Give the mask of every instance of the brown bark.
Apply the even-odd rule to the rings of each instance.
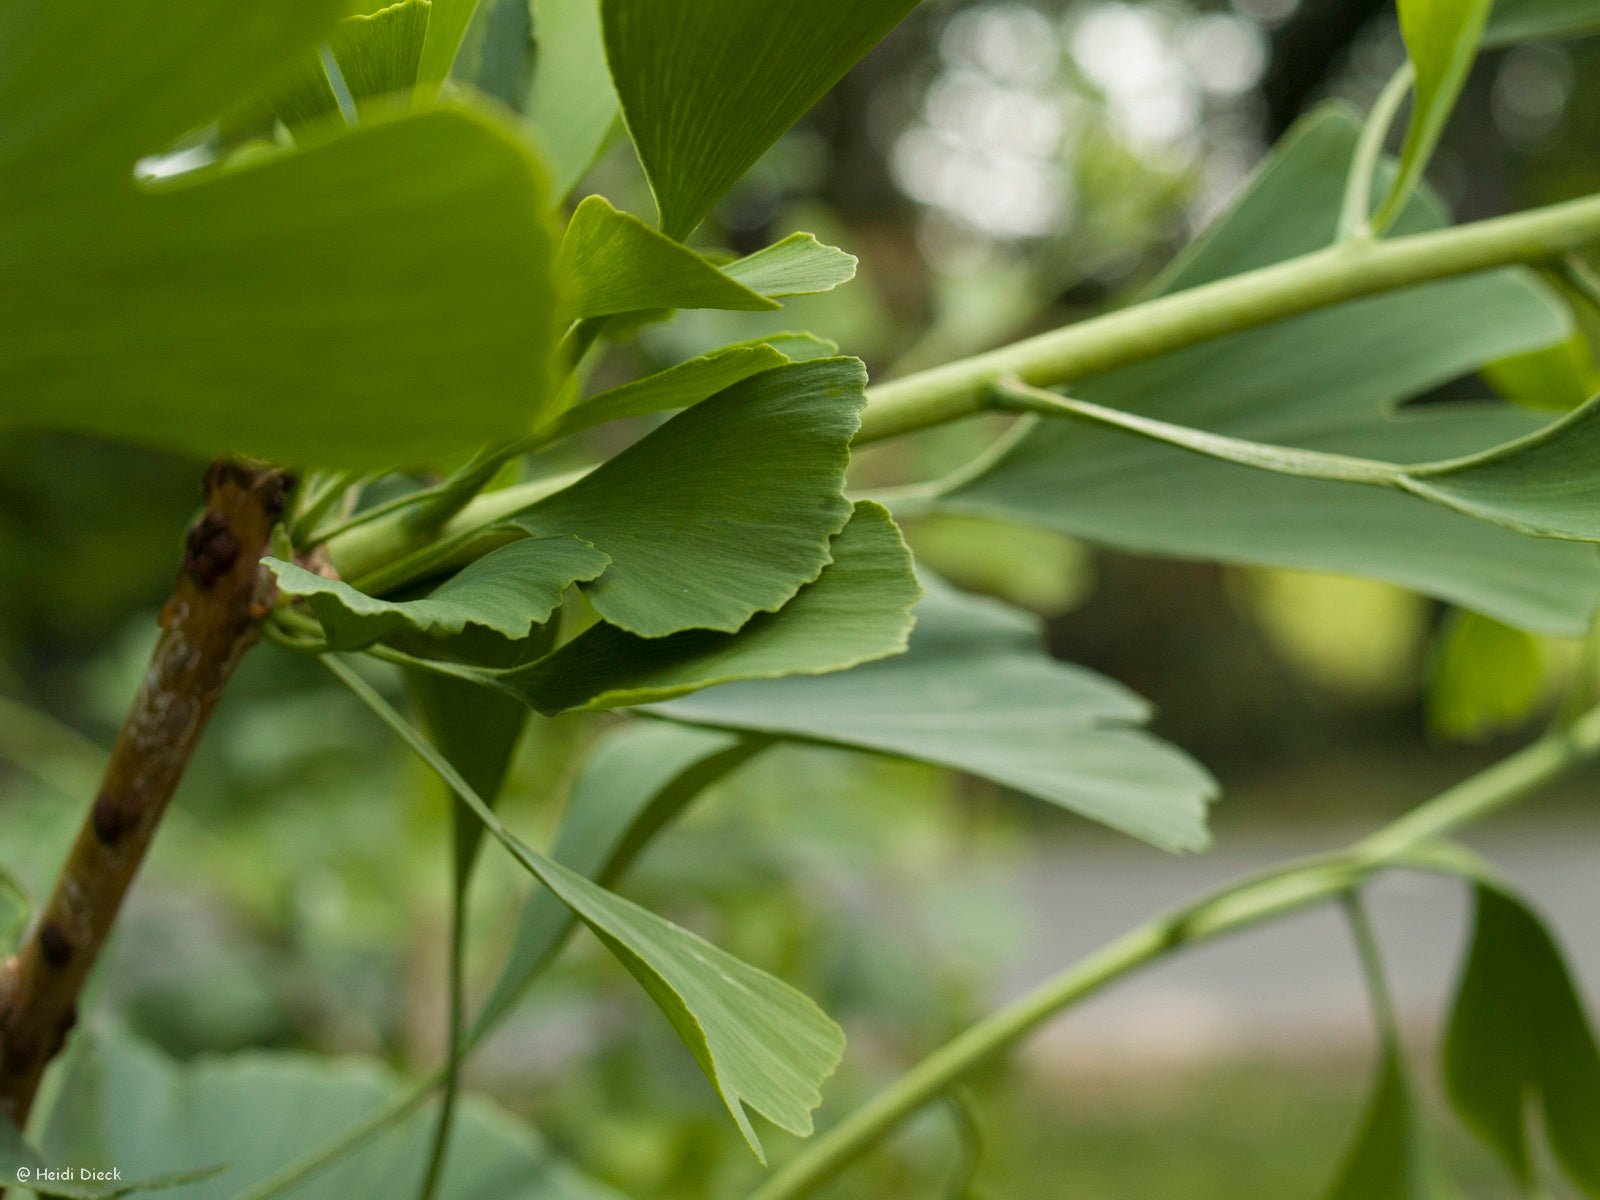
[[[258,566],[289,490],[285,475],[263,466],[219,459],[205,474],[205,511],[188,532],[176,586],[160,615],[161,635],[137,697],[119,735],[96,795],[48,900],[16,955],[0,965],[0,1114],[23,1126],[45,1067],[62,1046],[76,1018],[76,999],[101,949],[163,813],[240,657],[256,641],[273,596],[269,578]]]

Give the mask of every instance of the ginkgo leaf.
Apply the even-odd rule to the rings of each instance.
[[[1395,1048],[1386,1045],[1380,1059],[1376,1082],[1359,1131],[1323,1200],[1452,1200],[1457,1194],[1444,1178],[1426,1133],[1423,1114],[1419,1110],[1406,1067]]]
[[[1114,430],[1042,419],[1024,426],[989,458],[944,483],[936,509],[1024,522],[1136,552],[1362,575],[1392,582],[1535,631],[1575,635],[1587,629],[1600,592],[1600,564],[1590,547],[1535,540],[1389,490],[1283,477],[1194,456]],[[1396,463],[1443,460],[1507,442],[1542,426],[1537,416],[1509,407],[1434,405],[1396,416],[1393,405],[1503,357],[1551,344],[1570,336],[1570,316],[1548,291],[1518,272],[1495,272],[1342,305],[1081,381],[1071,388],[1076,399],[1232,437]],[[1239,200],[1164,279],[1163,290],[1180,290],[1327,246],[1337,229],[1345,179],[1360,126],[1343,109],[1326,109],[1297,126]],[[1408,231],[1437,225],[1438,211],[1419,198],[1400,224]]]
[[[912,625],[911,609],[920,593],[905,544],[885,509],[864,501],[831,546],[832,559],[821,575],[776,612],[757,615],[735,633],[696,628],[669,636],[643,637],[607,624],[596,625],[542,660],[523,668],[481,676],[547,715],[576,710],[592,711],[654,702],[728,681],[835,672],[902,652]]]
[[[208,456],[230,452],[307,465],[381,466],[437,460],[484,441],[514,436],[544,404],[554,316],[553,248],[540,167],[521,137],[484,115],[457,107],[378,120],[291,152],[255,154],[243,162],[148,185],[133,178],[137,157],[161,151],[177,136],[259,96],[323,37],[342,4],[291,0],[265,8],[239,0],[194,0],[175,23],[167,6],[139,0],[96,10],[91,21],[78,3],[38,4],[7,0],[0,9],[10,48],[0,69],[0,251],[16,303],[0,324],[0,424],[55,428],[135,440]],[[472,221],[444,219],[470,209]]]
[[[1445,462],[1403,465],[1353,456],[1252,441],[1171,424],[1018,384],[1000,385],[1004,403],[1038,413],[1088,421],[1211,458],[1281,475],[1394,489],[1532,536],[1578,541],[1600,542],[1600,428],[1600,398],[1535,432],[1481,453]]]
[[[742,380],[790,362],[784,354],[768,344],[735,346],[708,353],[648,376],[595,395],[567,411],[550,429],[550,438],[563,437],[610,421],[690,407],[719,393]]]
[[[1479,882],[1471,950],[1461,976],[1445,1039],[1444,1068],[1448,1094],[1460,1116],[1498,1155],[1526,1189],[1536,1184],[1538,1168],[1530,1149],[1529,1129],[1535,1120],[1543,1125],[1551,1151],[1574,1183],[1589,1197],[1600,1196],[1600,1061],[1600,1049],[1559,947],[1537,915],[1515,896],[1486,882]]]
[[[1216,792],[1215,782],[1187,756],[1135,728],[1149,716],[1148,704],[1116,683],[1047,656],[1037,619],[994,601],[967,596],[924,574],[925,596],[915,611],[917,622],[907,653],[837,675],[731,684],[645,710],[674,720],[777,737],[799,739],[920,760],[983,776],[1169,849],[1200,849],[1206,844],[1206,803]]]
[[[754,291],[769,297],[814,294],[830,291],[854,278],[858,262],[855,256],[837,248],[823,244],[810,233],[795,233],[772,245],[724,266],[723,272]]]
[[[535,536],[574,536],[591,543],[613,560],[604,575],[583,589],[599,614],[611,625],[652,639],[687,629],[738,630],[756,613],[777,610],[829,562],[829,540],[850,519],[851,505],[842,495],[844,473],[864,400],[865,370],[856,359],[825,359],[782,366],[751,376],[675,417],[573,485],[511,517],[511,523]]]
[[[748,1113],[755,1111],[786,1131],[802,1135],[811,1132],[811,1111],[821,1102],[820,1087],[843,1057],[843,1032],[804,994],[657,915],[610,892],[570,868],[534,850],[510,833],[458,772],[368,684],[339,661],[327,657],[325,664],[362,700],[474,811],[494,838],[601,940],[638,981],[673,1025],[717,1091],[753,1152],[764,1162],[764,1153]]]
[[[120,1170],[125,1178],[146,1179],[202,1162],[221,1162],[220,1171],[181,1190],[182,1200],[229,1200],[251,1192],[333,1131],[352,1128],[395,1100],[408,1084],[377,1061],[258,1051],[180,1063],[119,1029],[93,1026],[75,1035],[73,1051],[62,1061],[59,1102],[50,1106],[39,1134],[39,1151],[47,1164]],[[565,1163],[536,1133],[481,1097],[467,1096],[461,1104],[455,1146],[436,1194],[437,1200],[622,1200],[616,1192]],[[417,1111],[294,1186],[293,1200],[343,1200],[409,1195],[415,1188],[427,1152],[425,1111]]]
[[[607,555],[575,537],[523,538],[487,553],[438,585],[426,597],[401,602],[370,597],[340,580],[327,579],[292,563],[269,557],[262,562],[276,577],[280,593],[303,598],[324,626],[330,649],[344,651],[361,649],[406,630],[434,639],[462,633],[471,625],[514,641],[528,637],[534,628],[544,624],[560,604],[565,589],[576,582],[596,579],[611,562]]]
[[[692,232],[722,195],[879,40],[915,7],[916,0],[787,0],[782,4],[756,4],[746,0],[698,0],[691,4],[665,4],[658,0],[601,0],[607,56],[628,128],[655,194],[664,233],[679,241]]]
[[[586,755],[575,780],[550,855],[560,863],[606,887],[621,874],[644,844],[701,792],[758,753],[765,742],[728,733],[654,721],[632,721],[610,730]],[[524,903],[514,943],[500,977],[475,1019],[475,1029],[488,1029],[514,1006],[562,945],[576,918],[549,892],[539,888]]]
[[[574,211],[559,252],[562,275],[566,281],[571,315],[577,319],[656,309],[704,308],[753,311],[777,309],[782,306],[729,276],[695,252],[666,237],[632,215],[615,209],[603,196],[589,196]]]
[[[1493,0],[1398,0],[1399,21],[1414,73],[1414,101],[1409,129],[1401,155],[1399,171],[1374,222],[1377,229],[1386,229],[1400,213],[1421,180],[1475,60]]]
[[[419,82],[435,90],[448,78],[478,6],[478,0],[429,0],[431,6],[424,43],[419,57],[417,75]]]

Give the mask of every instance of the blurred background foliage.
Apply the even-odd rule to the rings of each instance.
[[[1366,106],[1404,56],[1385,0],[927,0],[716,212],[715,240],[746,252],[801,227],[862,256],[857,283],[765,315],[692,312],[647,328],[600,367],[617,379],[775,328],[809,328],[865,358],[876,376],[960,356],[1131,297],[1239,186],[1266,146],[1312,103],[1332,95]],[[922,560],[962,585],[1002,595],[1048,617],[1055,651],[1125,681],[1160,705],[1159,731],[1208,762],[1228,788],[1216,822],[1223,842],[1394,812],[1481,761],[1541,716],[1577,672],[1594,673],[1573,645],[1538,639],[1371,582],[1130,558],[977,520],[933,519],[908,530]],[[183,792],[100,981],[97,1004],[180,1056],[264,1044],[372,1054],[416,1070],[441,1051],[447,840],[442,798],[317,670],[269,646],[249,659]],[[1038,944],[1036,924],[1074,920],[1029,899],[1028,872],[1069,872],[1107,840],[1081,823],[936,772],[819,750],[765,755],[721,786],[640,865],[627,891],[809,991],[849,1029],[853,1053],[820,1118],[827,1121],[991,1005]],[[47,886],[138,676],[198,493],[199,463],[74,437],[0,436],[0,864],[36,895]],[[1030,1053],[976,1086],[970,1099],[983,1150],[971,1197],[1272,1197],[1313,1194],[1331,1170],[1361,1102],[1368,1040],[1358,1018],[1341,1038],[1246,1050],[1197,1040],[1183,1053]],[[753,1172],[694,1065],[605,957],[581,939],[472,1069],[472,1082],[533,1117],[556,1143],[632,1194],[665,1199],[738,1194]],[[1580,43],[1489,53],[1478,66],[1432,179],[1464,218],[1600,191],[1600,46]],[[883,1198],[939,1195],[961,1162],[960,1121],[933,1109],[828,1194]],[[580,753],[602,726],[585,718],[539,723],[522,750],[505,807],[522,830],[549,829]],[[862,454],[856,476],[863,489],[933,476],[970,458],[998,429],[982,420]],[[1558,362],[1512,363],[1450,394],[1501,390],[1547,408],[1580,399],[1596,375],[1587,345]],[[476,892],[474,978],[487,981],[509,939],[521,878],[489,854]],[[640,214],[651,207],[637,164],[620,144],[598,164],[587,187]],[[1453,1146],[1472,1195],[1493,1195],[1502,1182],[1459,1142]],[[487,19],[515,32],[524,0],[500,0]],[[505,99],[516,102],[526,64],[507,61]],[[1159,877],[1164,859],[1132,850],[1133,870]]]

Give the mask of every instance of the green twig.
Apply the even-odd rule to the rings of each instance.
[[[1476,875],[1476,867],[1462,857],[1429,852],[1436,841],[1517,801],[1600,753],[1600,709],[1595,709],[1565,730],[1555,731],[1484,772],[1447,791],[1343,853],[1301,860],[1224,888],[1196,902],[1140,926],[964,1031],[817,1139],[752,1194],[749,1200],[794,1200],[807,1196],[872,1148],[906,1118],[1015,1045],[1060,1012],[1146,966],[1178,950],[1344,894],[1377,871],[1398,867]]]
[[[1378,167],[1382,159],[1385,143],[1401,107],[1414,85],[1414,70],[1409,59],[1394,75],[1376,100],[1361,133],[1353,158],[1347,181],[1338,228],[1338,240],[1369,238],[1383,229],[1374,230],[1371,214],[1371,204]]]

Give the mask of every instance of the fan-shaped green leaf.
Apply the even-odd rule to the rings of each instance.
[[[585,758],[571,792],[550,857],[604,886],[619,876],[654,833],[677,816],[698,794],[756,754],[764,742],[731,734],[666,723],[636,721],[617,727],[603,736]],[[523,908],[515,941],[502,975],[475,1020],[479,1029],[490,1027],[511,1008],[554,955],[575,922],[570,910],[541,888],[529,896]]]
[[[689,629],[739,630],[754,613],[778,610],[829,562],[829,539],[849,521],[852,507],[842,494],[845,469],[864,400],[865,372],[858,359],[827,359],[781,366],[746,379],[677,416],[570,487],[513,516],[512,523],[535,536],[574,536],[589,542],[613,559],[608,570],[584,590],[600,615],[613,626],[650,638]]]
[[[1537,1169],[1529,1145],[1529,1126],[1535,1120],[1542,1122],[1551,1150],[1574,1184],[1590,1197],[1600,1197],[1600,1051],[1560,949],[1537,915],[1516,897],[1484,882],[1476,889],[1476,915],[1472,945],[1459,985],[1447,1032],[1444,1053],[1445,1078],[1451,1101],[1464,1120],[1501,1158],[1525,1188],[1537,1182]]]
[[[1114,682],[1047,656],[1036,619],[994,601],[967,596],[925,575],[926,595],[915,611],[917,622],[908,653],[837,675],[734,684],[652,707],[647,711],[681,721],[896,755],[967,771],[1057,804],[1168,849],[1197,849],[1206,845],[1205,810],[1216,784],[1190,758],[1134,728],[1149,715],[1146,703]]]
[[[627,125],[655,194],[664,233],[680,241],[694,230],[720,197],[874,45],[916,6],[916,0],[788,0],[781,4],[759,4],[744,0],[698,0],[691,4],[666,4],[658,0],[601,0],[607,56]]]
[[[470,626],[488,630],[514,641],[528,637],[534,628],[545,623],[560,604],[565,589],[576,582],[597,579],[611,560],[590,544],[572,537],[525,538],[492,551],[441,583],[425,598],[396,602],[369,597],[341,581],[327,579],[294,564],[270,557],[263,562],[276,576],[280,593],[304,598],[323,626],[332,650],[360,650],[405,629],[433,639],[462,633]]]
[[[13,299],[0,326],[0,425],[17,423],[122,437],[206,455],[235,451],[286,462],[380,466],[426,461],[519,431],[542,404],[554,312],[551,254],[539,168],[518,140],[471,111],[451,109],[365,123],[360,130],[297,152],[256,159],[249,166],[148,188],[122,183],[96,197],[63,197],[67,210],[6,222],[0,233]],[[444,214],[468,210],[472,221],[444,220]]]
[[[342,663],[326,658],[328,667],[384,720],[459,796],[512,855],[598,936],[639,982],[672,1023],[716,1089],[758,1159],[764,1155],[747,1110],[756,1111],[787,1131],[804,1135],[811,1131],[811,1112],[820,1102],[820,1086],[836,1067],[843,1051],[843,1033],[814,1003],[794,989],[652,913],[609,892],[577,872],[537,852],[509,833],[460,774],[369,685]]]
[[[594,626],[540,662],[500,673],[437,664],[436,669],[492,683],[547,715],[576,710],[599,710],[654,702],[733,680],[833,672],[902,652],[912,624],[911,609],[920,592],[912,571],[909,552],[885,509],[864,501],[832,544],[832,560],[818,578],[775,613],[760,613],[733,634],[697,628],[665,637],[642,637],[605,624]]]
[[[820,242],[810,233],[794,233],[774,244],[723,267],[723,272],[763,296],[774,297],[823,293],[850,281],[855,276],[858,260],[854,255]]]
[[[1347,573],[1381,578],[1541,632],[1572,634],[1586,630],[1600,591],[1600,566],[1591,549],[1529,539],[1389,491],[1284,478],[1183,454],[1120,432],[1049,420],[1023,429],[998,454],[946,484],[939,508],[1029,523],[1140,552]],[[1558,342],[1570,332],[1568,316],[1546,291],[1520,273],[1497,272],[1357,302],[1221,340],[1074,384],[1074,396],[1100,405],[1235,437],[1392,462],[1429,462],[1472,453],[1526,434],[1541,422],[1519,410],[1436,406],[1396,418],[1389,406],[1503,356]],[[1332,240],[1358,126],[1347,113],[1327,109],[1298,126],[1241,199],[1169,274],[1165,287],[1173,291],[1317,249]],[[1410,229],[1436,224],[1437,212],[1418,200],[1402,223]]]
[[[1445,1200],[1456,1195],[1443,1176],[1426,1135],[1423,1114],[1419,1111],[1406,1069],[1395,1048],[1386,1046],[1380,1060],[1377,1080],[1358,1134],[1324,1200]]]
[[[295,1053],[250,1053],[179,1064],[122,1032],[94,1029],[77,1035],[78,1044],[66,1061],[61,1093],[44,1122],[39,1149],[47,1164],[119,1168],[126,1178],[148,1178],[209,1161],[226,1163],[221,1172],[182,1190],[183,1200],[230,1200],[268,1178],[333,1129],[348,1128],[400,1095],[404,1081],[378,1064],[354,1060],[337,1061]],[[442,1200],[620,1200],[617,1194],[565,1165],[531,1132],[485,1101],[469,1097],[462,1106],[456,1146],[437,1196]],[[333,1200],[410,1195],[420,1179],[426,1147],[425,1114],[420,1111],[288,1192],[292,1200]]]
[[[436,90],[449,76],[478,5],[478,0],[430,0],[431,6],[424,42],[419,59],[417,77],[422,84]]]
[[[561,246],[561,271],[567,284],[571,316],[585,318],[655,309],[704,308],[749,311],[777,309],[782,306],[730,277],[695,252],[666,237],[632,215],[619,211],[601,196],[589,196],[575,210]]]
[[[727,347],[678,364],[670,368],[595,395],[569,410],[551,427],[550,438],[559,438],[611,421],[691,407],[743,380],[791,361],[782,352],[766,344]]]

